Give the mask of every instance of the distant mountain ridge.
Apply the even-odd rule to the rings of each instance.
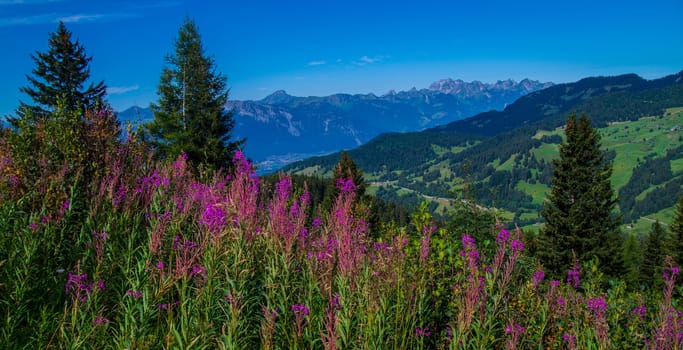
[[[319,155],[357,147],[382,133],[389,132],[406,132],[423,130],[464,118],[485,111],[500,109],[529,93],[550,87],[554,83],[525,79],[519,82],[510,79],[489,83],[477,81],[468,82],[458,79],[443,79],[433,83],[427,88],[397,92],[393,90],[381,96],[373,94],[337,94],[320,97],[298,97],[289,95],[283,90],[279,90],[260,100],[229,101],[225,108],[233,110],[235,122],[234,138],[247,138],[245,153],[257,162],[262,172],[278,169],[285,164],[314,155]],[[153,117],[150,109],[135,106],[118,113],[121,122],[145,123]]]
[[[683,193],[683,138],[680,132],[683,121],[683,71],[660,79],[646,80],[634,74],[611,77],[590,77],[571,83],[556,85],[524,96],[501,111],[484,112],[462,120],[420,132],[384,134],[347,153],[365,173],[375,181],[374,193],[381,198],[408,206],[437,198],[452,198],[464,181],[471,182],[481,202],[508,210],[517,217],[513,220],[523,226],[536,222],[552,177],[551,159],[557,154],[557,146],[562,140],[562,127],[570,113],[586,114],[603,133],[608,157],[614,159],[615,171],[613,182],[621,197],[620,205],[626,218],[635,221],[644,216],[671,212],[672,203]],[[311,158],[285,166],[284,171],[320,176],[329,174],[339,158],[339,153]],[[655,173],[660,176],[655,183],[647,177]]]
[[[357,147],[382,133],[417,131],[458,120],[480,112],[502,108],[524,95],[554,85],[527,79],[517,82],[510,79],[489,84],[478,81],[466,82],[459,80],[445,79],[432,83],[428,89],[413,89],[399,92],[391,91],[381,97],[374,94],[337,94],[321,97],[296,97],[279,90],[261,100],[255,101],[229,101],[227,107],[233,110],[236,122],[235,136],[247,138],[246,153],[261,163],[262,167],[276,168],[300,156],[328,153]]]

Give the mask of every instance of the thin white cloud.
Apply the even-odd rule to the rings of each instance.
[[[372,57],[365,55],[361,57],[356,61],[352,62],[353,64],[361,66],[369,64],[377,63],[378,62],[383,61],[386,56],[374,56]]]
[[[98,14],[74,14],[76,15],[72,15],[61,17],[60,17],[56,20],[66,23],[92,22],[100,20],[106,17],[104,16],[106,15]]]
[[[135,91],[139,89],[139,85],[135,84],[137,85],[128,86],[110,87],[107,88],[107,93],[111,95],[120,94],[124,94],[128,92]]]
[[[325,65],[327,62],[324,60],[320,60],[316,61],[312,61],[307,64],[310,66],[314,66]]]
[[[373,63],[381,61],[381,57],[377,57],[371,58],[367,56],[362,56],[360,59],[361,62],[370,64]]]

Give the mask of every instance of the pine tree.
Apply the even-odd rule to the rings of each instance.
[[[672,257],[678,265],[683,264],[683,197],[681,197],[676,205],[674,220],[670,227],[670,233],[667,239],[666,249],[666,253]]]
[[[151,141],[160,156],[174,158],[183,151],[191,161],[217,168],[229,166],[232,156],[243,141],[230,142],[234,125],[232,112],[226,111],[225,106],[228,99],[225,76],[216,71],[213,59],[205,55],[200,35],[194,21],[188,18],[181,27],[175,43],[175,54],[166,57],[167,65],[163,70],[158,88],[159,102],[151,105],[155,119],[147,126]]]
[[[10,118],[10,122],[14,127],[18,127],[20,119],[26,119],[30,123],[42,119],[59,108],[66,112],[82,112],[87,109],[93,108],[95,104],[101,101],[106,93],[106,87],[102,81],[94,85],[92,83],[85,89],[84,85],[90,77],[89,63],[93,59],[87,56],[84,47],[77,41],[72,41],[72,34],[61,21],[56,32],[51,33],[49,40],[49,50],[45,53],[37,52],[32,58],[36,65],[33,71],[33,76],[26,75],[30,86],[20,88],[21,92],[25,93],[34,101],[34,105],[22,102],[17,111],[18,117]]]
[[[646,287],[653,288],[657,281],[655,276],[660,275],[656,273],[664,263],[664,257],[663,244],[666,234],[659,220],[653,224],[644,247],[643,260],[640,266],[639,273],[639,280],[640,284]]]
[[[588,261],[597,256],[600,265],[609,276],[614,276],[621,272],[621,236],[618,230],[621,218],[613,212],[618,201],[611,186],[610,179],[612,171],[611,163],[606,160],[605,155],[600,149],[600,136],[591,126],[590,121],[585,115],[578,119],[573,115],[567,120],[565,128],[566,140],[560,144],[560,158],[553,160],[554,169],[551,190],[541,214],[547,220],[540,234],[540,244],[538,255],[545,267],[556,276],[563,275],[572,263],[572,254],[576,254],[580,261]]]
[[[622,259],[624,263],[624,274],[621,278],[626,282],[629,287],[634,288],[638,285],[640,269],[643,258],[642,245],[636,234],[629,234],[625,239],[622,250]]]
[[[344,151],[342,151],[339,162],[335,166],[333,170],[333,176],[328,185],[323,203],[323,209],[330,209],[340,192],[338,185],[339,181],[351,179],[356,187],[356,199],[361,199],[365,193],[366,187],[363,177],[363,171],[357,167],[352,158]]]

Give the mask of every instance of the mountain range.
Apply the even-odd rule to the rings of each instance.
[[[517,82],[510,79],[493,83],[483,83],[479,81],[466,82],[461,80],[445,79],[432,83],[428,88],[397,92],[391,91],[381,97],[374,94],[337,94],[321,97],[296,97],[279,90],[261,100],[253,101],[229,101],[226,107],[234,112],[235,125],[234,138],[247,138],[245,153],[257,162],[262,173],[275,170],[288,163],[314,155],[320,155],[357,147],[380,134],[388,132],[406,132],[422,130],[455,121],[485,111],[501,109],[519,98],[535,91],[553,86],[550,82],[543,83],[527,79]],[[132,107],[118,114],[121,121],[135,120],[145,122],[153,117],[149,108]]]
[[[502,208],[511,215],[510,220],[522,225],[532,225],[536,223],[552,178],[551,160],[556,157],[558,144],[563,140],[562,126],[571,113],[586,114],[604,138],[603,147],[614,166],[612,182],[620,197],[620,208],[627,222],[637,222],[649,215],[664,219],[677,199],[683,194],[683,133],[683,71],[660,79],[646,80],[634,74],[609,77],[590,77],[573,83],[559,84],[525,95],[500,111],[490,111],[419,132],[383,134],[347,153],[363,171],[370,184],[370,192],[384,199],[412,206],[425,199],[433,203],[432,209],[445,215],[453,203],[450,199],[462,192],[464,183],[472,184],[477,200],[487,205]],[[341,155],[332,154],[324,157],[314,157],[287,165],[283,171],[321,176],[328,176]]]

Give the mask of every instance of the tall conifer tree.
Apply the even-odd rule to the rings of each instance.
[[[37,52],[32,58],[36,66],[33,71],[33,76],[27,75],[29,86],[21,87],[20,91],[25,93],[32,99],[34,104],[21,103],[17,111],[18,117],[10,118],[11,125],[17,127],[20,119],[30,119],[26,121],[32,122],[45,117],[58,109],[65,112],[83,113],[85,109],[93,108],[95,104],[101,101],[106,93],[106,87],[102,81],[96,84],[90,84],[87,88],[83,88],[90,76],[89,64],[92,58],[87,56],[84,47],[76,40],[72,40],[72,34],[61,21],[56,32],[51,33],[49,40],[49,49],[46,53]]]
[[[674,220],[670,228],[670,233],[667,240],[666,253],[672,257],[678,265],[683,264],[683,197],[681,197],[676,205]]]
[[[356,187],[356,199],[361,199],[365,193],[366,187],[363,177],[363,171],[357,167],[352,158],[344,151],[342,150],[339,162],[335,166],[333,170],[333,177],[329,182],[325,197],[323,201],[323,209],[330,209],[340,192],[338,185],[338,181],[351,179]]]
[[[572,263],[572,255],[576,254],[580,261],[588,261],[595,257],[599,259],[600,265],[607,274],[613,276],[621,272],[622,263],[620,251],[621,247],[621,236],[618,230],[621,218],[614,212],[617,200],[610,182],[612,171],[611,163],[605,159],[605,154],[600,149],[600,136],[591,126],[590,121],[585,115],[578,119],[573,115],[567,120],[565,128],[566,140],[560,144],[560,158],[553,160],[554,172],[551,190],[541,214],[547,221],[540,235],[540,244],[538,255],[545,267],[556,276],[563,275]]]
[[[166,57],[167,66],[163,70],[158,88],[159,102],[151,106],[154,113],[154,119],[148,126],[149,133],[152,137],[152,142],[161,157],[175,157],[184,151],[190,160],[217,168],[229,166],[232,156],[243,141],[230,142],[234,125],[232,113],[225,110],[228,94],[225,76],[216,71],[213,59],[205,55],[199,32],[193,20],[186,19],[180,29],[175,42],[175,54]]]
[[[662,226],[658,220],[652,226],[647,238],[644,248],[643,259],[639,271],[639,283],[644,286],[651,288],[657,283],[657,271],[660,270],[664,263],[664,255],[663,244],[666,234]]]

